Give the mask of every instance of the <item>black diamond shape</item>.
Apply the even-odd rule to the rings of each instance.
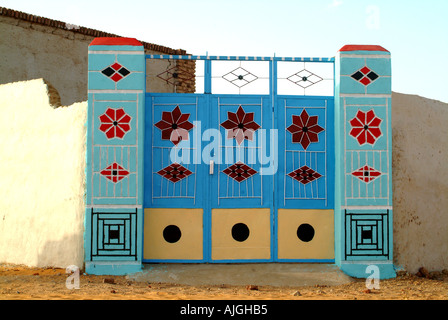
[[[371,72],[367,74],[367,77],[371,80],[373,81],[379,77],[377,74],[372,71]]]
[[[350,76],[353,78],[358,81],[365,76],[359,71],[358,71],[352,75]]]
[[[115,70],[110,67],[105,68],[107,69],[102,70],[102,73],[107,76],[109,77],[116,72],[115,71]]]
[[[130,71],[123,67],[120,69],[119,69],[118,73],[119,73],[124,76],[127,76],[130,72]]]

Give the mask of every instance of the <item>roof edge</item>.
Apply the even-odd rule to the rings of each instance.
[[[43,17],[34,15],[0,6],[0,16],[4,16],[39,24],[45,26],[53,27],[72,32],[96,38],[107,37],[124,38],[118,35],[94,29],[79,26],[78,28],[67,28],[68,23]],[[181,55],[185,55],[187,54],[186,50],[180,49],[174,49],[167,47],[146,42],[140,41],[140,45],[142,45],[145,49],[154,51],[166,54]]]
[[[377,45],[345,45],[339,50],[340,52],[343,51],[343,52],[348,51],[379,51],[390,52],[381,46]]]
[[[114,37],[96,37],[89,45],[89,46],[102,45],[111,45],[109,46],[118,45],[141,46],[143,46],[141,42],[134,38]]]

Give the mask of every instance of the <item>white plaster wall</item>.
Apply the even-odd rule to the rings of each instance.
[[[1,139],[0,150],[0,263],[11,263],[42,267],[46,266],[65,267],[72,264],[82,267],[83,261],[84,200],[84,181],[87,102],[76,103],[68,107],[53,108],[49,103],[46,83],[41,79],[0,85],[0,135]]]
[[[448,269],[448,118],[448,104],[438,101],[412,95],[393,93],[392,98],[393,167],[394,263],[413,273],[417,272],[420,267],[425,267],[430,271]]]

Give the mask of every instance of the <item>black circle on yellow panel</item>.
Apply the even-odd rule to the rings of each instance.
[[[175,225],[168,225],[163,231],[163,237],[165,240],[166,241],[170,243],[174,243],[178,241],[181,237],[181,230]]]
[[[242,242],[246,240],[249,236],[250,232],[248,227],[246,224],[242,223],[238,223],[233,226],[231,231],[233,239],[237,241]]]
[[[297,236],[300,240],[304,242],[308,242],[310,241],[314,238],[315,232],[314,228],[309,224],[304,223],[299,226],[297,230]]]

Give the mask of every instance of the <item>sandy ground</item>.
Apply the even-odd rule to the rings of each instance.
[[[228,285],[208,286],[192,286],[158,283],[149,283],[132,281],[124,276],[108,276],[80,275],[79,289],[67,289],[66,282],[70,274],[66,274],[65,269],[49,268],[30,268],[13,265],[0,265],[0,300],[264,300],[409,300],[448,300],[448,274],[442,273],[437,280],[412,275],[407,273],[401,274],[394,279],[379,281],[380,289],[367,290],[365,280],[357,280],[349,284],[335,286],[289,287],[251,286],[232,286]]]

